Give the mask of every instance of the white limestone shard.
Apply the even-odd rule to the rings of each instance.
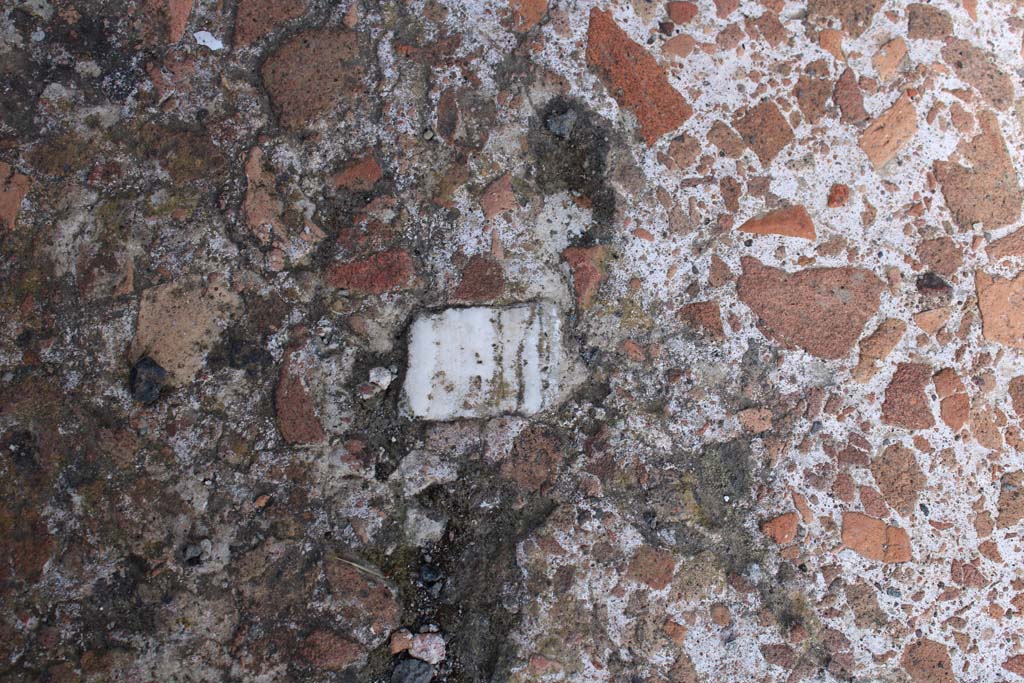
[[[567,361],[562,341],[561,320],[555,304],[534,303],[504,307],[453,308],[420,317],[412,325],[409,337],[408,366],[404,384],[405,408],[416,418],[440,421],[462,418],[489,417],[504,414],[532,415],[559,401]]]

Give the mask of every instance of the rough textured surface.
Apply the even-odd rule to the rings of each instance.
[[[0,16],[0,682],[602,683],[988,683],[1024,681],[1024,312],[1024,88],[1024,3],[974,0],[6,0]],[[492,313],[543,309],[554,335],[529,334],[523,320],[498,329]],[[438,325],[420,346],[419,323],[449,316],[472,324]]]

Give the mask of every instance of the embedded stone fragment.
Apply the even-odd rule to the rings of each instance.
[[[885,392],[885,399],[882,406],[882,423],[910,429],[925,429],[934,425],[934,418],[925,389],[932,376],[931,367],[925,364],[913,363],[900,363]]]
[[[692,109],[683,97],[670,83],[663,69],[645,48],[635,42],[615,23],[611,13],[594,8],[590,14],[586,55],[587,63],[594,67],[602,81],[619,104],[633,112],[639,123],[641,135],[648,145],[652,145],[662,136],[676,129],[691,116]]]
[[[206,285],[195,279],[187,279],[156,286],[144,291],[140,303],[135,336],[131,348],[131,356],[136,359],[147,356],[167,371],[169,386],[181,386],[192,381],[202,369],[208,352],[219,338],[228,321],[236,315],[241,306],[241,298],[221,282]]]
[[[541,21],[548,10],[548,0],[509,0],[509,6],[512,13],[512,22],[514,30],[518,32],[527,32],[535,26]]]
[[[883,521],[858,512],[844,512],[842,520],[842,532],[841,536],[843,545],[868,559],[890,563],[906,562],[911,560],[911,550],[909,538],[904,529],[887,524]]]
[[[419,317],[412,325],[409,335],[408,367],[404,386],[405,404],[412,415],[420,419],[439,420],[472,417],[485,417],[513,413],[531,415],[553,405],[558,396],[567,361],[561,338],[561,321],[557,308],[553,304],[539,303],[500,308],[479,307],[448,310]]]
[[[1011,77],[995,64],[993,57],[989,52],[974,45],[966,40],[954,38],[947,41],[942,50],[942,58],[949,64],[960,79],[976,88],[987,102],[998,110],[1007,110],[1014,101],[1014,89]]]
[[[600,285],[607,279],[605,264],[609,256],[607,247],[602,245],[590,247],[568,247],[561,254],[573,272],[573,284],[576,301],[578,307],[585,310],[591,307]]]
[[[339,671],[365,663],[367,653],[363,646],[335,632],[321,628],[309,635],[301,644],[300,653],[309,664],[316,668],[331,671]]]
[[[991,261],[997,261],[1004,258],[1024,256],[1024,229],[1017,229],[1012,233],[1004,237],[994,241],[986,247],[986,253]]]
[[[20,210],[21,204],[29,188],[29,178],[13,169],[10,165],[0,162],[0,229],[5,228],[12,231],[15,227],[17,216]]]
[[[667,586],[671,580],[675,569],[675,561],[671,552],[644,544],[630,562],[627,571],[627,576],[642,583],[655,590],[660,590]]]
[[[905,41],[901,38],[896,38],[883,45],[873,58],[872,62],[878,74],[882,81],[888,81],[894,77],[907,54],[907,46]]]
[[[952,671],[952,667],[947,648],[940,643],[923,637],[907,646],[901,658],[901,663],[904,669],[914,683],[955,683],[956,679]]]
[[[281,219],[283,205],[275,188],[273,174],[263,168],[263,153],[260,147],[253,146],[246,161],[245,170],[247,183],[245,196],[242,207],[246,223],[253,234],[262,244],[268,244],[274,241],[287,240],[288,233]]]
[[[851,372],[853,377],[857,382],[864,383],[871,379],[880,369],[879,362],[885,360],[901,339],[906,329],[906,323],[896,318],[890,318],[882,321],[871,335],[861,340],[859,347],[860,354],[858,364]]]
[[[734,121],[734,127],[740,134],[747,145],[756,155],[764,166],[768,165],[786,145],[793,141],[794,135],[791,127],[774,102],[770,100],[765,100],[759,104],[742,112]]]
[[[169,22],[169,43],[176,43],[180,41],[184,35],[193,6],[193,0],[167,0],[167,14]]]
[[[511,175],[507,173],[490,183],[484,192],[480,200],[481,207],[486,218],[490,219],[499,214],[515,209],[517,205],[511,182]]]
[[[794,205],[775,210],[761,216],[749,219],[739,227],[740,231],[756,234],[773,234],[814,240],[816,235],[814,225],[805,208],[801,205]]]
[[[875,168],[879,170],[895,157],[917,131],[916,110],[908,95],[902,94],[889,109],[878,117],[860,136],[859,144]]]
[[[956,163],[953,159],[935,162],[934,169],[944,197],[956,223],[962,230],[972,230],[976,223],[982,223],[985,229],[993,229],[1012,223],[1018,219],[1024,199],[1013,164],[1009,154],[995,114],[991,112],[982,112],[979,116],[980,134],[971,140],[962,140],[957,148],[957,154],[965,163]]]
[[[769,520],[762,522],[760,526],[761,531],[775,542],[780,545],[788,543],[795,539],[798,527],[799,515],[795,512],[789,512]]]
[[[374,186],[383,176],[383,171],[374,154],[369,153],[351,162],[332,176],[331,182],[335,189],[343,189],[355,192],[365,192],[371,190]]]
[[[289,130],[298,130],[313,123],[322,115],[339,106],[346,110],[356,107],[365,94],[362,84],[363,69],[359,60],[358,35],[352,31],[322,28],[306,30],[293,36],[284,42],[265,61],[260,72],[274,111],[281,126]]]
[[[908,37],[912,39],[921,39],[942,40],[953,33],[953,24],[950,15],[945,11],[927,4],[919,3],[912,3],[907,7],[908,21]]]
[[[892,444],[871,461],[871,471],[888,505],[902,516],[909,516],[913,514],[919,493],[926,483],[926,479],[918,463],[913,450],[899,444]]]
[[[235,47],[246,47],[289,20],[294,19],[302,15],[305,9],[304,0],[239,0],[235,23],[234,43]]]
[[[359,260],[336,263],[329,266],[325,274],[325,279],[328,284],[336,288],[352,290],[368,294],[382,294],[411,288],[415,273],[412,258],[406,250],[390,250],[384,252],[380,252]]]
[[[809,269],[792,273],[766,266],[753,257],[744,257],[741,262],[743,273],[737,281],[737,295],[758,317],[757,326],[765,335],[789,348],[798,347],[819,358],[834,359],[843,357],[852,349],[867,322],[877,311],[884,286],[881,280],[868,270],[850,267]]]
[[[274,395],[274,402],[278,428],[283,439],[290,444],[309,444],[322,443],[325,439],[325,433],[318,415],[315,401],[307,386],[311,371],[311,364],[298,350],[290,350],[281,369]]]
[[[1013,527],[1024,520],[1024,472],[1020,470],[1004,474],[1001,478],[997,509],[996,527],[1001,528]]]
[[[440,633],[427,633],[415,634],[412,639],[408,651],[411,656],[422,661],[432,664],[437,664],[445,659],[446,653],[446,644],[444,638]]]
[[[833,92],[833,99],[840,110],[841,119],[844,123],[857,124],[867,120],[868,114],[864,105],[863,96],[853,70],[848,67],[844,71],[836,83]]]
[[[455,299],[467,301],[480,302],[495,299],[503,293],[505,284],[504,273],[501,264],[494,259],[487,256],[474,255],[467,263],[462,272],[462,279],[454,294]]]
[[[963,262],[963,255],[951,237],[940,237],[921,242],[918,248],[918,256],[923,263],[937,273],[946,277],[950,277],[959,269]],[[992,249],[997,244],[993,243],[987,250],[991,259]]]
[[[717,339],[725,339],[725,334],[720,312],[720,307],[718,301],[707,301],[688,304],[680,308],[677,314],[677,319]]]
[[[837,19],[846,33],[853,38],[859,37],[870,25],[874,16],[882,4],[882,0],[810,0],[807,4],[807,17],[810,22],[821,25],[828,25],[830,19]]]
[[[983,272],[977,271],[975,278],[979,307],[982,319],[982,332],[985,339],[1016,348],[1024,348],[1024,272],[1012,279],[994,278]]]
[[[550,487],[554,482],[563,458],[562,446],[555,431],[542,425],[535,425],[526,428],[517,436],[509,456],[502,462],[501,475],[517,484],[525,492],[542,491]]]

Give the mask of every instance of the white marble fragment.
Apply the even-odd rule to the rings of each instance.
[[[214,51],[218,51],[224,48],[223,42],[208,31],[198,31],[193,34],[197,43]]]
[[[535,303],[503,307],[454,308],[418,318],[410,328],[408,366],[404,385],[405,407],[416,418],[441,421],[459,418],[489,417],[504,414],[532,415],[554,404],[559,398],[562,375],[567,364],[562,340],[561,321],[557,307],[549,303]]]

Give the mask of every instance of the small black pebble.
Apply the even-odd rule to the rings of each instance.
[[[559,114],[552,113],[547,116],[545,123],[549,131],[560,138],[568,139],[573,131],[578,115],[574,109],[570,108],[563,113]]]
[[[193,567],[200,565],[202,562],[202,549],[197,545],[187,545],[183,551],[183,558],[186,565]]]
[[[158,400],[161,387],[168,373],[161,366],[148,356],[144,356],[138,360],[131,369],[129,380],[131,395],[137,401],[145,405],[151,405]]]
[[[918,277],[916,281],[916,287],[918,291],[924,294],[948,294],[952,289],[951,285],[942,278],[934,273],[929,272]]]
[[[433,669],[431,665],[426,662],[420,660],[408,658],[401,661],[394,667],[391,677],[391,683],[429,683],[433,677]]]
[[[435,566],[428,564],[422,564],[419,569],[419,576],[422,581],[427,584],[432,584],[441,580],[442,576],[442,572]]]

